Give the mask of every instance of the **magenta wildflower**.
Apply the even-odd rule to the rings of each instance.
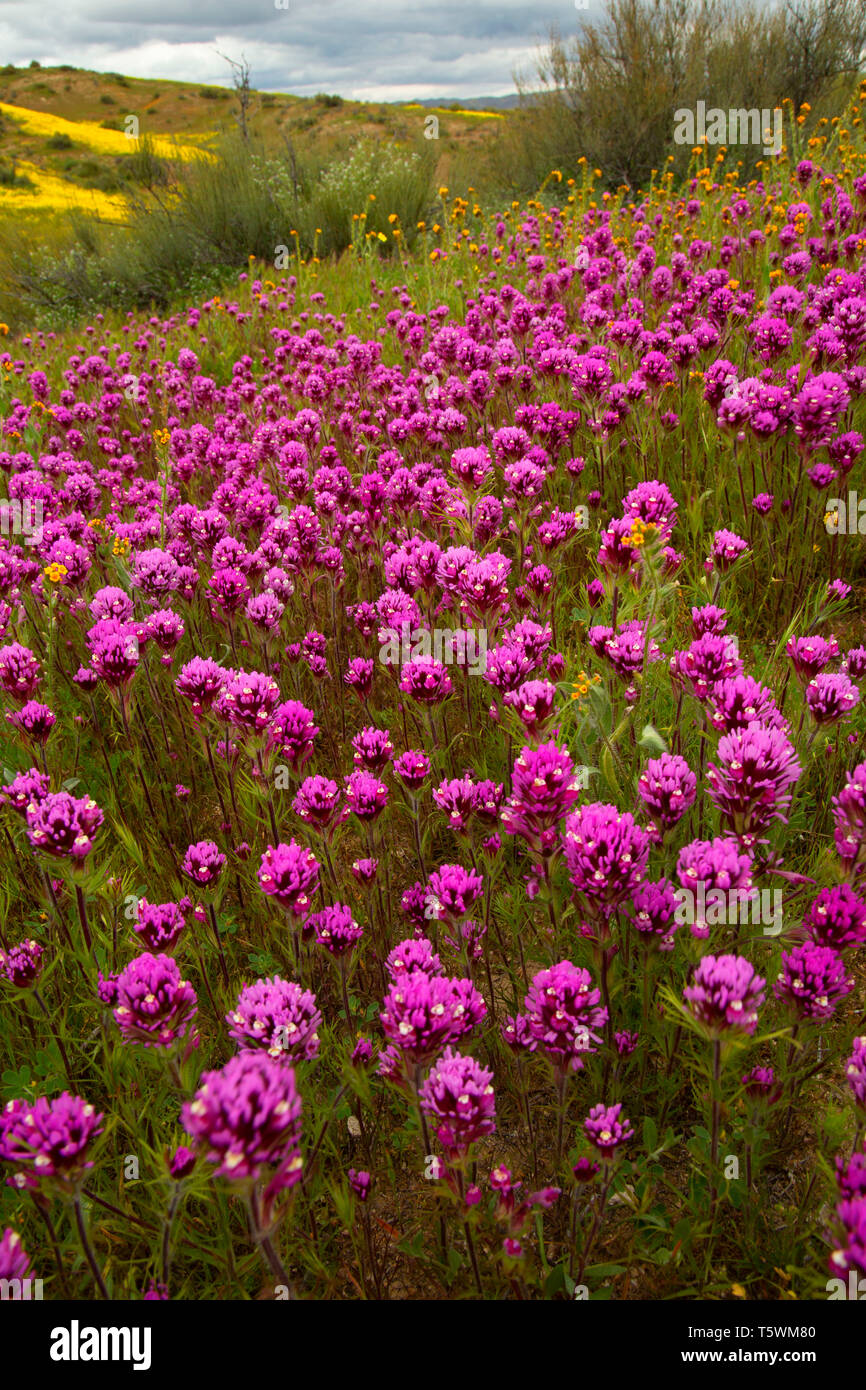
[[[532,680],[522,684],[515,690],[507,691],[504,696],[504,703],[513,709],[520,720],[528,738],[543,737],[555,712],[556,688],[549,680]]]
[[[736,893],[738,902],[750,899],[753,894],[752,857],[743,851],[737,839],[717,837],[710,841],[693,840],[681,850],[677,864],[677,874],[682,887],[691,893],[693,906],[703,892],[705,901],[714,892],[725,894]],[[709,928],[705,919],[699,914],[695,916],[691,929],[693,935],[704,938],[709,935]]]
[[[665,953],[673,948],[673,936],[679,923],[675,915],[677,902],[674,888],[668,879],[663,878],[657,881],[644,881],[636,887],[632,895],[633,912],[626,914],[630,923],[640,935],[641,943],[648,947],[655,947]]]
[[[782,953],[782,967],[774,984],[775,997],[784,1000],[800,1019],[826,1019],[833,1016],[838,1002],[849,994],[854,987],[854,978],[848,976],[842,956],[833,948],[808,942]]]
[[[640,483],[627,494],[623,502],[625,518],[640,519],[647,525],[654,525],[664,540],[669,540],[675,524],[678,505],[667,486],[657,480]]]
[[[175,902],[152,904],[144,898],[139,900],[133,930],[140,938],[149,951],[169,953],[177,943],[185,928],[185,918],[181,907]]]
[[[492,1072],[473,1059],[447,1047],[443,1055],[432,1067],[419,1091],[422,1109],[432,1120],[440,1122],[436,1134],[445,1149],[464,1152],[470,1145],[495,1132],[495,1101]]]
[[[0,1279],[5,1289],[7,1281],[23,1281],[32,1277],[30,1258],[25,1249],[17,1232],[10,1228],[5,1228],[0,1239]],[[9,1297],[14,1298],[15,1294],[10,1291]]]
[[[725,572],[749,549],[748,544],[743,538],[728,530],[722,529],[714,534],[711,552],[713,561],[720,571]]]
[[[19,989],[30,988],[38,981],[42,968],[43,947],[33,939],[24,939],[12,946],[8,951],[0,949],[0,975],[4,976],[10,984]]]
[[[430,875],[427,899],[433,910],[435,919],[452,924],[467,916],[483,891],[483,876],[458,864],[444,864]]]
[[[614,574],[624,574],[640,561],[640,551],[633,546],[633,517],[612,520],[601,535],[602,544],[597,555],[597,563],[604,569]]]
[[[151,598],[157,598],[176,589],[178,578],[178,563],[171,554],[158,548],[140,551],[134,557],[132,567],[132,582]]]
[[[233,1181],[252,1181],[258,1178],[263,1165],[278,1166],[281,1187],[292,1186],[300,1180],[303,1165],[300,1150],[301,1124],[301,1103],[292,1069],[257,1051],[236,1055],[221,1069],[204,1073],[193,1100],[182,1107],[182,1120],[187,1130],[205,1152],[208,1161],[216,1165],[215,1174]]]
[[[354,814],[363,822],[371,825],[381,814],[388,804],[388,788],[379,777],[363,770],[359,770],[350,774],[346,779],[345,788],[346,804],[349,812]]]
[[[577,1163],[572,1167],[572,1172],[577,1182],[581,1184],[592,1182],[601,1170],[599,1163],[584,1156],[578,1159]]]
[[[263,854],[257,876],[262,892],[275,898],[283,909],[296,916],[302,917],[307,915],[319,884],[319,863],[311,850],[292,839],[288,844],[269,845]]]
[[[695,800],[697,779],[682,756],[665,752],[657,759],[650,760],[638,779],[638,793],[649,811],[657,832],[662,832],[675,826]]]
[[[366,700],[372,690],[374,675],[374,664],[371,659],[356,657],[351,659],[343,678],[345,684],[354,690],[361,700]]]
[[[214,703],[214,712],[236,727],[252,733],[260,733],[267,727],[279,700],[279,688],[273,679],[258,672],[240,671],[231,674],[220,690]]]
[[[360,1202],[365,1203],[369,1196],[372,1183],[372,1178],[370,1173],[364,1170],[357,1170],[350,1168],[347,1176],[351,1187]]]
[[[132,961],[116,979],[114,1018],[125,1042],[138,1043],[150,1047],[170,1047],[187,1033],[197,1010],[196,994],[189,982],[182,979],[178,963],[168,955],[144,953]]]
[[[41,802],[48,795],[50,787],[50,776],[32,767],[25,773],[19,773],[7,784],[0,786],[0,805],[8,805],[21,815],[25,816],[29,806]]]
[[[759,834],[767,828],[773,819],[783,820],[791,800],[791,789],[802,773],[795,747],[781,730],[750,725],[733,731],[720,739],[715,762],[709,762],[707,772],[708,794],[732,832],[747,847],[753,844]]]
[[[824,670],[830,662],[839,655],[839,646],[834,636],[827,640],[817,634],[807,638],[791,637],[786,646],[786,652],[798,676],[807,682]]]
[[[443,781],[433,792],[433,802],[447,814],[451,829],[457,832],[465,832],[469,820],[477,807],[478,797],[478,786],[468,777]]]
[[[405,939],[391,950],[385,961],[385,967],[393,980],[418,969],[430,974],[443,975],[444,971],[439,957],[427,937]]]
[[[209,887],[217,882],[227,861],[226,857],[212,840],[204,840],[188,846],[181,868],[185,875],[200,887]]]
[[[343,903],[335,903],[309,917],[306,924],[306,930],[314,930],[317,943],[325,947],[335,957],[342,956],[356,947],[363,936],[363,928],[354,920],[351,908]]]
[[[279,751],[280,755],[287,758],[290,767],[297,773],[312,754],[316,736],[320,731],[314,720],[313,712],[308,709],[299,701],[290,700],[275,706],[268,729],[268,747]]]
[[[250,594],[249,585],[245,576],[239,569],[231,566],[224,566],[214,570],[208,581],[208,587],[214,600],[215,607],[212,611],[215,617],[217,608],[228,615],[235,613],[246,604]]]
[[[414,793],[421,787],[431,771],[431,764],[428,755],[420,750],[410,749],[394,760],[393,767],[394,773],[408,791]]]
[[[830,1256],[829,1267],[834,1275],[843,1272],[853,1271],[862,1276],[866,1274],[866,1194],[853,1198],[843,1198],[836,1207],[836,1220],[839,1232],[837,1247]]]
[[[858,1036],[853,1039],[851,1056],[847,1060],[845,1066],[846,1080],[856,1106],[862,1111],[866,1112],[866,1036]]]
[[[847,651],[843,664],[843,669],[850,679],[857,681],[866,675],[866,647],[861,646]]]
[[[788,726],[777,707],[772,691],[747,675],[741,675],[719,681],[713,685],[706,704],[707,717],[714,728],[723,733],[729,733],[755,723],[774,729],[786,731]]]
[[[592,1045],[601,1041],[598,1030],[606,1024],[608,1017],[607,1009],[600,1003],[600,990],[594,987],[589,971],[564,960],[535,974],[524,1002],[526,1029],[534,1044],[546,1053],[556,1069],[562,1073],[583,1069],[582,1055],[598,1050]]]
[[[486,1016],[487,1008],[484,1000],[469,980],[462,980],[427,974],[424,970],[416,969],[395,978],[387,991],[380,1016],[385,1034],[391,1043],[417,1065],[433,1058],[448,1044],[470,1032]]]
[[[624,1117],[620,1119],[623,1104],[619,1103],[609,1107],[599,1103],[592,1108],[584,1123],[584,1130],[588,1138],[605,1160],[609,1159],[616,1151],[634,1137],[634,1130],[629,1121]]]
[[[20,700],[31,697],[39,686],[41,679],[41,666],[31,650],[15,642],[0,648],[0,687],[9,695]]]
[[[314,994],[300,985],[275,976],[244,986],[239,993],[236,1008],[226,1016],[230,1035],[238,1044],[240,1050],[264,1050],[271,1058],[287,1060],[293,1064],[313,1059],[318,1055],[320,1044],[318,1032],[322,1019]]]
[[[401,690],[423,705],[432,706],[441,703],[451,692],[453,688],[447,668],[442,662],[430,657],[423,656],[403,664],[399,686]]]
[[[353,1049],[350,1060],[352,1065],[356,1067],[363,1067],[369,1064],[373,1056],[373,1047],[371,1041],[363,1036],[359,1036]]]
[[[847,675],[840,673],[822,673],[810,680],[805,692],[806,703],[810,713],[816,724],[821,726],[836,722],[846,716],[859,703],[860,695],[858,687],[851,682]]]
[[[6,716],[8,722],[21,733],[38,745],[45,744],[56,721],[56,716],[48,706],[33,700],[26,702],[19,711],[8,712]]]
[[[607,918],[629,896],[644,877],[648,860],[650,844],[647,834],[637,824],[631,814],[606,803],[592,803],[582,807],[567,818],[563,838],[564,852],[572,885]]]
[[[352,740],[352,747],[354,751],[354,761],[356,768],[362,768],[379,777],[393,758],[394,747],[388,730],[381,730],[371,726],[361,730]]]
[[[838,417],[849,405],[850,393],[843,377],[833,372],[824,372],[810,377],[802,388],[794,403],[795,433],[808,443],[813,444],[824,442],[830,435]]]
[[[738,643],[735,637],[708,632],[692,642],[688,649],[676,652],[670,663],[671,677],[686,684],[694,696],[703,702],[712,694],[717,683],[742,674],[742,663],[739,658]]]
[[[834,822],[834,835],[837,853],[854,874],[860,872],[866,862],[866,761],[846,775],[846,784],[832,802]]]
[[[630,680],[643,670],[645,659],[652,663],[662,659],[662,652],[655,640],[648,635],[647,624],[639,620],[632,620],[615,629],[601,625],[594,626],[588,630],[587,639],[594,651],[608,661],[621,679]]]
[[[63,791],[58,793],[48,793],[41,800],[32,802],[27,806],[26,816],[29,840],[32,846],[56,858],[71,858],[76,862],[83,861],[92,849],[94,835],[104,821],[103,813],[91,797],[79,798]]]
[[[336,781],[316,774],[303,780],[292,804],[294,811],[305,824],[331,840],[337,827],[343,823],[349,812],[342,804],[342,791]]]
[[[66,1187],[77,1188],[87,1170],[94,1166],[87,1156],[90,1144],[102,1132],[104,1115],[96,1112],[95,1106],[65,1091],[53,1100],[41,1096],[32,1104],[22,1100],[11,1100],[0,1114],[0,1159],[23,1168],[26,1175],[41,1179],[51,1179]]]
[[[174,683],[178,693],[190,702],[194,713],[198,716],[211,708],[216,697],[232,674],[212,660],[195,657],[184,665]]]
[[[757,1024],[758,1011],[764,1001],[765,981],[758,975],[749,961],[742,957],[730,954],[717,956],[706,955],[697,964],[691,982],[682,992],[691,1015],[707,1029],[711,1037],[719,1038],[731,1029],[752,1034]]]
[[[523,747],[515,763],[512,776],[512,794],[503,808],[500,819],[505,832],[510,835],[520,835],[536,853],[549,852],[556,845],[558,824],[579,799],[582,787],[580,775],[568,752],[553,741],[535,748]]]
[[[757,1066],[740,1078],[747,1097],[754,1102],[758,1102],[769,1105],[776,1103],[781,1097],[783,1088],[780,1082],[776,1078],[773,1069]]]
[[[500,1027],[500,1035],[503,1041],[512,1052],[518,1055],[524,1052],[530,1052],[535,1050],[537,1043],[532,1033],[528,1017],[521,1014],[514,1016],[507,1015]]]
[[[843,884],[822,889],[811,905],[805,923],[806,928],[812,941],[821,946],[828,946],[838,951],[861,945],[866,941],[866,903],[853,892],[849,885]]]

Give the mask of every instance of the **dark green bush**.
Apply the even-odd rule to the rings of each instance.
[[[521,82],[521,108],[501,124],[491,160],[491,173],[497,188],[524,195],[537,189],[553,168],[576,177],[581,157],[601,168],[608,184],[645,185],[671,154],[677,174],[685,173],[692,149],[673,140],[677,109],[695,109],[698,99],[720,109],[773,109],[789,96],[796,108],[809,101],[812,124],[826,112],[836,111],[856,81],[866,35],[866,8],[860,0],[723,0],[606,0],[604,18],[587,21],[569,41],[554,32],[538,66],[536,83]],[[761,146],[743,148],[742,157],[747,168],[763,158]]]

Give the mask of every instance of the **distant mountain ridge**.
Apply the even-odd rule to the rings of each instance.
[[[408,103],[404,101],[387,103],[388,105],[403,106],[410,104],[418,105],[431,108],[444,109],[455,107],[466,110],[502,110],[516,108],[519,104],[520,98],[516,92],[505,96],[464,98],[454,96],[422,99],[415,99],[412,103]]]

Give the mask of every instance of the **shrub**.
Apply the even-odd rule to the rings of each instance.
[[[794,0],[765,7],[733,0],[606,0],[604,19],[587,22],[568,42],[555,31],[538,62],[535,85],[520,81],[521,109],[502,124],[491,161],[498,186],[526,193],[536,190],[553,167],[576,176],[580,159],[601,168],[609,185],[644,185],[672,154],[676,173],[683,176],[691,155],[690,147],[674,143],[675,110],[695,107],[698,100],[723,109],[772,109],[788,96],[798,110],[803,101],[811,104],[811,123],[840,105],[839,86],[853,88],[866,35],[866,11],[853,0]],[[763,158],[760,146],[741,154],[747,167]]]

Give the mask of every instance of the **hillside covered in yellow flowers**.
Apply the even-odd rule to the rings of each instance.
[[[155,161],[188,161],[207,156],[208,147],[223,133],[236,128],[237,96],[231,88],[91,72],[66,66],[17,68],[10,65],[0,69],[0,215],[61,213],[78,208],[109,222],[123,221],[131,194],[155,175]],[[326,153],[333,144],[367,138],[402,141],[418,140],[431,114],[445,127],[437,147],[444,173],[455,150],[470,154],[502,120],[501,113],[450,108],[439,112],[417,105],[397,106],[346,101],[332,96],[302,98],[280,93],[252,91],[248,117],[250,133],[269,150],[299,140]]]

